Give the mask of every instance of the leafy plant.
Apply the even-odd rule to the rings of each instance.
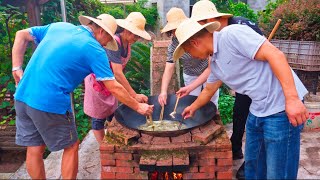
[[[220,93],[219,102],[218,101],[219,106],[219,110],[222,122],[224,123],[222,124],[227,124],[232,122],[233,113],[233,109],[235,98],[232,96],[228,94],[226,94]]]
[[[261,16],[260,20],[260,24],[265,34],[269,34],[271,32],[274,25],[278,19],[282,19],[281,24],[275,36],[276,39],[302,40],[315,41],[320,41],[320,4],[319,0],[279,0],[274,3],[270,2],[270,4],[266,7],[270,7],[267,12],[260,12]]]
[[[246,4],[242,2],[235,2],[231,0],[211,0],[215,5],[218,11],[221,12],[233,14],[235,16],[239,16],[247,18],[252,21],[255,22],[257,22],[258,18],[257,14],[255,13],[253,9],[252,9]]]
[[[126,73],[125,75],[133,89],[137,92],[148,95],[150,95],[150,51],[151,43],[146,44],[139,42],[135,42],[131,47],[131,58],[126,67]]]
[[[144,15],[145,19],[146,17],[147,27],[151,28],[155,27],[158,19],[158,14],[157,9],[155,6],[147,7],[144,5],[149,1],[147,0],[140,0],[133,4],[127,5],[126,4],[126,9],[128,14],[131,12],[140,12]]]
[[[91,128],[91,124],[89,122],[88,116],[84,114],[83,109],[83,96],[84,88],[82,84],[81,83],[74,91],[74,100],[75,114],[77,130],[80,141],[83,139]]]

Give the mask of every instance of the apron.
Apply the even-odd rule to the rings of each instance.
[[[93,118],[102,119],[104,119],[114,113],[115,111],[118,106],[118,102],[116,98],[112,95],[104,85],[102,81],[96,81],[95,76],[94,74],[90,74],[84,79],[85,85],[84,106],[84,113]],[[130,58],[131,54],[131,47],[132,46],[128,45],[127,57],[125,58],[121,57],[122,67],[124,69]],[[118,36],[114,36],[115,40],[119,43],[120,47],[122,46],[122,42]],[[110,67],[112,70],[111,61],[110,63]]]

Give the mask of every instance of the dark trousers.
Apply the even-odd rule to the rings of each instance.
[[[245,128],[246,121],[249,113],[249,108],[252,100],[246,95],[241,95],[243,94],[236,93],[235,104],[234,103],[233,114],[233,132],[231,138],[232,148],[232,152],[235,153],[241,150],[242,146],[242,140]]]

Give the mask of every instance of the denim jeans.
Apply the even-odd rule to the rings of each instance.
[[[245,166],[245,179],[296,179],[299,165],[300,145],[300,133],[303,127],[303,125],[295,127],[291,125],[285,112],[282,112],[265,117],[257,117],[250,113],[249,113],[246,125]]]

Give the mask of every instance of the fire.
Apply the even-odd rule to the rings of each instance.
[[[183,178],[183,174],[179,172],[163,172],[153,171],[155,172],[150,172],[149,175],[149,179],[154,180],[182,180]]]
[[[181,173],[177,173],[173,172],[173,179],[176,180],[182,180],[183,178],[182,179],[183,174]]]

